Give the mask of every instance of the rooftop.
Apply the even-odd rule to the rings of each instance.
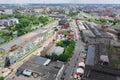
[[[118,80],[116,78],[118,77],[110,74],[106,74],[101,72],[94,71],[91,71],[89,79],[91,80],[95,79],[93,80]]]
[[[39,78],[43,79],[44,80],[54,80],[56,77],[59,71],[64,64],[64,63],[60,61],[52,62],[53,61],[50,62],[45,66],[43,63],[49,59],[45,58],[33,55],[33,56],[20,67],[19,66],[19,70],[23,70],[21,71],[25,70],[29,70],[38,74],[39,74]],[[14,79],[17,80],[19,79]]]
[[[95,37],[95,35],[91,32],[93,31],[87,30],[83,30],[83,34],[87,36],[88,37]]]
[[[64,52],[64,48],[59,46],[56,46],[53,51],[53,53],[59,56],[60,55]]]
[[[88,24],[86,25],[90,28],[88,29],[91,30],[97,39],[98,38],[107,38],[112,39],[113,37],[106,32],[102,30],[96,28],[94,25],[86,23]]]
[[[94,62],[95,54],[95,45],[89,45],[88,48],[87,58],[86,61],[86,65],[94,66]]]

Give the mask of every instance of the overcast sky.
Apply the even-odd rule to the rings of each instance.
[[[21,4],[28,3],[90,3],[88,4],[92,3],[103,4],[120,4],[120,0],[0,0],[0,4],[3,3],[1,4],[12,3],[17,3]]]

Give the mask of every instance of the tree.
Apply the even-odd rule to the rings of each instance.
[[[41,16],[38,18],[41,23],[45,25],[45,23],[46,25],[49,20],[48,17],[44,16]]]
[[[25,27],[29,25],[30,24],[30,20],[26,18],[22,18],[20,21],[20,25],[21,23],[22,27]]]
[[[75,41],[71,40],[73,41],[64,40],[59,42],[58,41],[57,45],[62,46],[64,46],[65,50],[64,53],[59,56],[58,56],[55,54],[53,54],[50,58],[52,57],[52,60],[59,60],[64,62],[68,61],[68,60],[73,52],[73,51],[75,47]]]
[[[5,80],[5,77],[1,76],[0,79],[1,80]]]
[[[71,12],[73,11],[69,12],[68,16],[72,16],[71,17],[78,15],[78,13],[76,12]]]
[[[36,19],[32,21],[33,25],[39,25],[39,20]]]
[[[55,28],[55,31],[58,31],[58,28]]]
[[[9,67],[10,65],[10,61],[8,57],[6,57],[5,62],[5,67]]]
[[[22,36],[21,35],[25,34],[25,33],[23,29],[19,29],[18,32],[18,36]]]

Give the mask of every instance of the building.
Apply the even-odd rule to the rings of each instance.
[[[13,18],[9,20],[12,22],[12,25],[18,24],[19,22],[20,21],[16,18]]]
[[[102,43],[107,44],[105,45],[110,45],[112,40],[113,40],[113,37],[106,32],[101,30],[96,30],[98,29],[94,30],[96,29],[92,30],[93,34],[94,32],[95,38],[91,38],[89,42]]]
[[[9,26],[14,26],[14,25],[19,23],[19,20],[17,18],[13,18],[11,19],[5,19],[1,20],[1,24],[2,26],[6,26],[11,27]]]
[[[53,14],[48,16],[54,18],[58,18],[63,19],[67,17],[64,15],[57,15]]]
[[[50,42],[47,46],[43,48],[44,49],[40,52],[40,56],[52,55],[51,54],[51,52],[54,47],[55,47],[55,43],[54,42]]]
[[[94,40],[95,36],[92,32],[93,31],[87,30],[82,30],[84,37],[85,42],[86,42],[90,43],[88,42],[93,43],[89,41],[93,41],[90,39],[93,38]]]
[[[39,8],[35,8],[34,11],[36,13],[41,13],[45,10]]]
[[[6,9],[5,11],[4,9],[4,14],[9,14],[7,15],[13,14],[13,10],[11,9]]]
[[[68,34],[67,38],[71,40],[74,40],[75,39],[75,35],[73,33],[69,33],[71,34]]]
[[[66,20],[60,20],[59,23],[59,25],[63,25],[64,28],[68,28],[69,26],[69,22]]]
[[[62,54],[63,54],[64,50],[64,48],[59,46],[56,46],[53,51],[52,53],[57,55],[58,56]]]
[[[106,32],[102,30],[98,29],[94,26],[91,24],[86,23],[86,24],[88,28],[85,29],[87,30],[82,30],[84,37],[86,42],[88,42],[88,44],[94,44],[103,43],[107,45],[110,45],[113,39],[113,37]]]
[[[5,26],[11,26],[10,21],[6,19],[3,19],[2,21],[2,25]]]
[[[86,80],[118,80],[120,79],[116,79],[120,77],[120,70],[118,70],[114,68],[112,68],[109,64],[109,57],[108,57],[106,45],[105,45],[101,43],[102,44],[96,45],[89,45],[88,47],[88,51],[86,60],[86,64],[85,69],[84,78],[86,78]]]
[[[0,14],[4,14],[9,15],[13,14],[13,10],[11,9],[4,9],[6,10],[2,10],[1,9]]]
[[[17,75],[21,75],[19,76],[14,78],[13,80],[31,80],[32,77],[32,80],[40,80],[38,79],[43,80],[59,80],[62,72],[64,68],[64,63],[60,61],[52,61],[49,59],[37,56],[34,56],[34,54],[31,58],[20,66],[17,71]],[[26,77],[27,76],[29,77]]]
[[[86,25],[83,21],[77,20],[76,21],[77,25],[80,31],[88,29],[86,28],[87,26]]]

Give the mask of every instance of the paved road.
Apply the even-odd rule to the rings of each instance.
[[[75,72],[76,72],[76,67],[77,67],[80,60],[82,60],[80,57],[80,51],[84,49],[84,44],[80,39],[79,41],[80,38],[79,31],[77,27],[75,22],[73,22],[74,26],[74,30],[76,33],[76,40],[77,38],[75,50],[71,58],[70,59],[70,60],[67,65],[65,70],[66,76],[65,74],[64,80],[72,80]]]

